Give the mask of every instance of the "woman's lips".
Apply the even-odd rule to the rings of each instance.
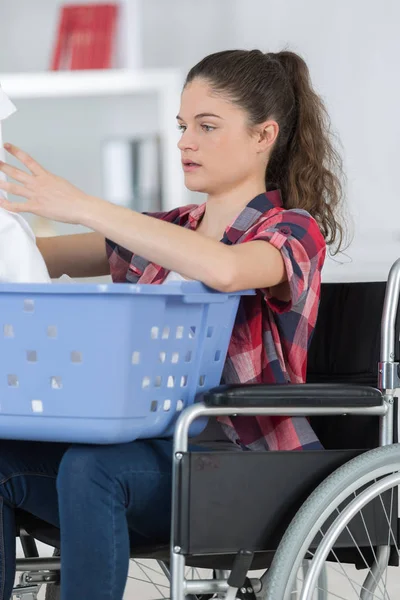
[[[183,167],[183,170],[186,172],[191,172],[195,171],[201,167],[202,166],[195,163],[182,163]]]

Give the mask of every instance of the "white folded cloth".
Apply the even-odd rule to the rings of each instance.
[[[51,281],[43,258],[36,245],[35,235],[26,220],[18,214],[11,213],[0,207],[0,282],[48,283]],[[5,161],[6,157],[3,145],[1,122],[15,111],[15,107],[0,87],[0,160]],[[0,179],[6,180],[4,173],[0,172]],[[0,189],[0,194],[7,195]]]
[[[19,214],[14,214],[0,208],[0,282],[29,283],[50,283],[50,277],[43,258],[36,245],[35,237],[27,222]]]

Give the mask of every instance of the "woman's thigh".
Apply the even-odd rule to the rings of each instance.
[[[77,518],[77,511],[85,513],[85,518],[96,519],[98,514],[90,512],[90,506],[100,508],[101,499],[111,494],[117,503],[124,508],[133,539],[140,541],[168,539],[171,507],[172,458],[172,440],[138,440],[130,443],[113,445],[80,445],[0,440],[0,494],[8,504],[24,510],[56,526],[60,526],[59,501],[66,507],[70,506]]]
[[[84,517],[95,521],[97,513],[105,515],[106,511],[123,509],[133,538],[137,535],[137,540],[151,539],[152,541],[168,539],[170,527],[172,468],[172,440],[138,440],[130,443],[107,446],[92,446],[74,445],[65,453],[61,462],[58,478],[58,491],[61,508],[61,521],[65,515],[72,514],[77,518],[77,510],[92,512]]]

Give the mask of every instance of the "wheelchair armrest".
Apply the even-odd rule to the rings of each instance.
[[[234,407],[238,408],[278,406],[285,407],[359,407],[372,407],[381,406],[383,402],[382,392],[375,388],[366,386],[342,384],[253,384],[234,384],[232,385],[223,385],[212,389],[204,395],[204,403],[210,407]]]

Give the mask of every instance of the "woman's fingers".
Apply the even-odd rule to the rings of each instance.
[[[46,172],[44,168],[38,163],[28,154],[22,150],[15,146],[9,143],[5,143],[4,147],[9,153],[20,161],[25,166],[35,175],[40,175]]]
[[[3,199],[0,194],[0,207],[10,212],[17,213],[24,213],[29,212],[35,215],[35,211],[31,207],[29,202],[23,203],[10,202],[10,201]]]
[[[89,217],[88,211],[96,204],[93,199],[66,180],[51,173],[45,169],[24,151],[10,144],[5,144],[5,148],[32,173],[26,173],[9,165],[0,167],[2,171],[14,179],[19,183],[0,180],[0,189],[28,200],[25,204],[3,201],[0,205],[12,212],[28,212],[50,219],[68,223],[78,223],[85,224],[84,221]]]
[[[8,176],[12,178],[21,183],[27,184],[32,179],[32,175],[28,174],[25,172],[19,169],[7,164],[0,161],[0,170]]]
[[[33,197],[34,193],[27,189],[25,186],[6,181],[0,180],[0,190],[4,190],[5,192],[29,199]]]

